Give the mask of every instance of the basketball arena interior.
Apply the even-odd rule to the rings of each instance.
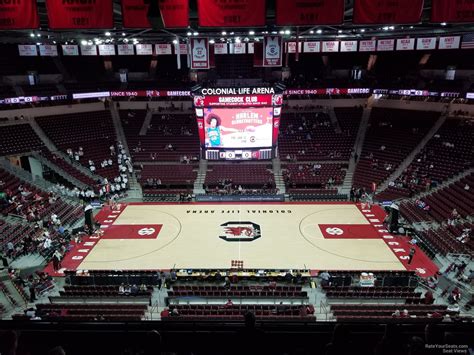
[[[474,144],[474,2],[468,0],[2,0],[0,10],[0,354],[20,355],[61,354],[299,354],[473,354]]]

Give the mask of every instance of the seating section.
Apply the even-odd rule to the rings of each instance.
[[[173,290],[168,292],[168,298],[193,296],[211,298],[232,298],[236,297],[255,298],[265,298],[269,297],[274,298],[307,298],[307,292],[301,290],[301,286],[276,286],[273,290],[268,286],[232,286],[229,288],[225,288],[221,286],[173,286]]]
[[[52,153],[48,150],[44,150],[40,153],[47,159],[73,177],[85,184],[89,186],[95,186],[97,182],[93,180],[93,179],[76,168],[68,162],[64,160],[61,156],[54,153]]]
[[[83,214],[81,206],[73,206],[58,198],[54,202],[50,202],[49,194],[29,184],[4,170],[0,169],[0,181],[4,182],[2,190],[6,192],[9,199],[13,199],[13,203],[4,203],[1,207],[0,213],[4,215],[13,214],[28,218],[29,212],[34,211],[36,216],[40,218],[48,217],[54,212],[64,225],[74,224]],[[21,186],[23,189],[22,193],[18,188]]]
[[[41,117],[36,119],[41,128],[59,149],[65,152],[70,148],[74,151],[77,151],[79,147],[83,147],[84,156],[80,158],[80,163],[89,169],[89,160],[92,160],[95,164],[97,174],[112,179],[118,176],[118,169],[116,159],[112,159],[114,165],[101,168],[100,164],[103,160],[111,158],[109,147],[115,144],[116,140],[115,132],[111,115],[109,111],[97,111],[93,112],[79,113],[64,115]]]
[[[222,187],[222,181],[231,179],[231,185],[242,185],[243,188],[256,188],[261,189],[265,184],[267,188],[273,188],[275,185],[273,174],[271,170],[271,167],[263,164],[252,164],[248,163],[244,164],[215,164],[208,166],[205,183],[209,188]]]
[[[141,172],[139,182],[147,189],[151,188],[155,189],[168,188],[174,189],[179,188],[188,188],[192,189],[194,181],[196,180],[198,167],[199,166],[187,164],[167,164],[161,165],[143,165],[143,168]]]
[[[401,298],[419,298],[422,294],[419,292],[415,292],[415,287],[391,286],[361,287],[351,286],[327,286],[323,288],[326,292],[326,297],[329,298],[386,298],[394,299]]]
[[[122,125],[124,133],[126,137],[131,152],[136,150],[137,146],[134,145],[134,139],[139,136],[140,131],[144,122],[147,111],[145,110],[120,110],[119,112]]]
[[[347,169],[347,164],[299,164],[287,164],[282,166],[284,181],[288,189],[309,188],[309,189],[330,188],[337,185],[341,185],[343,183],[345,175],[345,169]]]
[[[128,304],[124,303],[116,304],[106,304],[102,303],[98,304],[94,304],[90,303],[86,304],[83,303],[79,304],[68,303],[66,304],[37,304],[37,314],[40,314],[44,320],[57,320],[80,321],[91,321],[95,320],[116,321],[138,321],[142,320],[147,309],[147,305],[137,304]]]
[[[93,298],[100,297],[98,298],[111,297],[133,297],[137,296],[146,297],[150,297],[153,291],[153,287],[147,287],[147,290],[142,291],[138,290],[138,292],[128,294],[120,293],[118,287],[114,285],[100,286],[94,286],[86,285],[84,286],[64,286],[64,291],[59,291],[61,297],[72,297]]]
[[[471,174],[458,181],[421,199],[429,206],[429,210],[427,210],[417,207],[416,202],[411,201],[403,202],[400,207],[401,214],[411,223],[426,221],[435,221],[439,223],[446,221],[451,215],[453,209],[456,209],[462,218],[474,215],[474,190],[472,186],[474,186],[474,174]],[[466,185],[470,186],[468,190],[465,189]]]
[[[474,250],[474,240],[470,240],[463,244],[459,239],[465,228],[474,229],[474,224],[467,222],[466,223],[453,226],[450,225],[436,229],[430,229],[422,232],[422,238],[426,240],[431,246],[435,248],[437,252],[443,255],[450,253],[471,254]]]
[[[295,305],[288,305],[283,313],[278,313],[275,305],[244,304],[228,306],[220,305],[196,305],[192,304],[188,305],[180,305],[175,306],[179,313],[179,317],[174,317],[168,316],[161,319],[166,321],[187,319],[188,320],[211,319],[242,320],[244,315],[247,311],[251,311],[255,315],[257,319],[272,320],[287,320],[313,322],[317,319],[312,315],[301,316],[301,306]]]
[[[4,126],[0,126],[0,155],[10,155],[35,151],[40,151],[44,148],[44,144],[36,134],[29,124],[17,124],[19,125]]]
[[[427,133],[440,114],[436,112],[414,111],[407,110],[379,108],[375,107],[372,110],[366,135],[360,158],[355,171],[354,176],[353,185],[357,187],[370,188],[372,183],[380,184],[392,173]]]
[[[430,321],[437,322],[441,321],[443,316],[447,313],[447,305],[441,305],[407,304],[331,304],[331,311],[338,321],[386,321],[390,320],[403,322],[420,319],[424,322]],[[392,316],[393,312],[398,311],[408,310],[408,317],[404,318],[396,317]],[[435,312],[439,315],[436,317],[431,317]],[[416,318],[412,318],[409,316],[416,316]]]
[[[197,161],[199,156],[199,140],[196,121],[193,114],[183,114],[181,109],[175,108],[176,113],[158,113],[153,115],[150,125],[145,136],[140,136],[131,132],[137,128],[127,130],[128,134],[127,139],[130,151],[135,162],[150,162],[154,161],[173,162],[179,162],[181,157],[186,156],[190,159]],[[174,150],[164,150],[170,143]],[[136,147],[141,147],[141,151],[136,151]]]
[[[336,114],[340,124],[342,133],[337,133],[329,118],[328,114],[321,112],[309,112],[287,113],[283,113],[281,121],[281,131],[279,137],[279,146],[280,158],[287,160],[288,155],[292,158],[296,157],[297,161],[332,160],[348,160],[351,154],[362,114],[362,109],[358,108],[336,109]]]
[[[426,190],[430,187],[438,185],[457,174],[473,165],[474,159],[474,124],[457,118],[448,118],[434,136],[401,175],[393,182],[395,186],[391,186],[376,197],[380,200],[392,200],[398,198],[404,198]]]

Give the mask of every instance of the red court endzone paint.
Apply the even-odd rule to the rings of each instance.
[[[370,224],[320,224],[318,225],[325,239],[379,239],[380,235],[374,227]]]

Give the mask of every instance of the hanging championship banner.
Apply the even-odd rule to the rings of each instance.
[[[36,0],[29,0],[15,1],[12,0],[8,1],[0,1],[0,30],[19,29],[35,29],[39,27],[39,18],[38,16]]]
[[[97,54],[97,46],[95,45],[82,45],[80,46],[81,50],[81,55],[84,56],[96,56]]]
[[[85,1],[57,0],[46,0],[46,4],[49,22],[49,27],[52,29],[102,29],[113,28],[113,0],[89,0]]]
[[[303,49],[304,52],[307,53],[316,53],[320,52],[320,42],[316,41],[307,41],[309,42],[304,42]]]
[[[103,44],[98,46],[99,50],[99,55],[102,56],[106,56],[115,55],[115,45],[111,44]]]
[[[118,44],[117,47],[118,51],[118,55],[134,55],[134,45],[132,44]]]
[[[207,38],[193,38],[190,40],[191,62],[191,69],[210,69],[209,54],[209,43]]]
[[[230,53],[233,54],[245,54],[246,52],[246,44],[244,43],[231,43],[230,46]]]
[[[178,54],[178,50],[180,55],[187,55],[188,53],[188,48],[186,44],[182,43],[180,44],[179,45],[179,49],[177,45],[178,44],[174,44],[174,54]]]
[[[362,52],[371,52],[376,50],[376,40],[363,40],[359,42],[359,51]]]
[[[214,46],[214,53],[217,54],[228,54],[228,50],[227,43],[215,43]]]
[[[286,53],[296,53],[296,42],[286,42]],[[298,42],[298,53],[302,53],[302,42]]]
[[[339,48],[339,42],[337,41],[323,41],[322,44],[322,52],[338,52]]]
[[[353,24],[399,24],[416,23],[420,22],[423,8],[423,0],[380,0],[376,1],[372,0],[354,0],[354,7]]]
[[[394,50],[395,40],[393,39],[382,39],[377,41],[377,51],[392,51]]]
[[[79,54],[79,52],[78,45],[62,45],[62,51],[64,56],[78,56]]]
[[[36,45],[18,45],[19,53],[20,56],[37,56],[38,54]]]
[[[470,23],[474,22],[474,2],[470,0],[432,0],[431,5],[432,5],[431,20],[433,22],[440,23],[444,22],[451,23]]]
[[[436,48],[436,37],[429,37],[425,38],[417,38],[417,50],[431,50]]]
[[[153,46],[150,44],[137,44],[136,47],[136,54],[139,55],[153,55]]]
[[[406,50],[414,50],[415,44],[415,38],[405,38],[403,39],[397,39],[396,45],[396,49],[397,51]]]
[[[440,39],[438,49],[458,49],[460,45],[460,36],[449,36],[447,37],[440,37]]]
[[[327,25],[342,24],[344,19],[344,0],[277,0],[276,5],[276,25],[281,26],[291,25],[293,26],[316,25]]]
[[[357,52],[357,41],[341,41],[340,50],[342,52]]]
[[[39,48],[40,56],[58,56],[57,46],[55,45],[40,45]]]
[[[161,17],[162,15],[163,23],[165,28],[183,28],[189,26],[189,9],[188,0],[160,0],[159,2]],[[148,18],[148,11],[149,5],[144,3],[144,0],[122,0],[122,10],[123,26],[127,28],[152,28]]]
[[[265,4],[265,0],[242,1],[228,0],[198,0],[198,10],[199,26],[206,27],[239,27],[264,26],[266,18],[265,17],[266,11]]]
[[[171,55],[172,53],[172,48],[171,44],[155,44],[155,54],[158,55]]]
[[[248,54],[254,54],[254,44],[253,42],[249,42],[248,45]]]
[[[263,67],[278,67],[282,66],[282,38],[279,36],[265,36],[263,43]]]

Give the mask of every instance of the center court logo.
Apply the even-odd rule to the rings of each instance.
[[[218,237],[226,241],[253,241],[261,237],[261,229],[259,225],[255,223],[246,221],[238,222],[234,221],[230,221],[220,225],[221,227],[221,233],[224,234]]]

